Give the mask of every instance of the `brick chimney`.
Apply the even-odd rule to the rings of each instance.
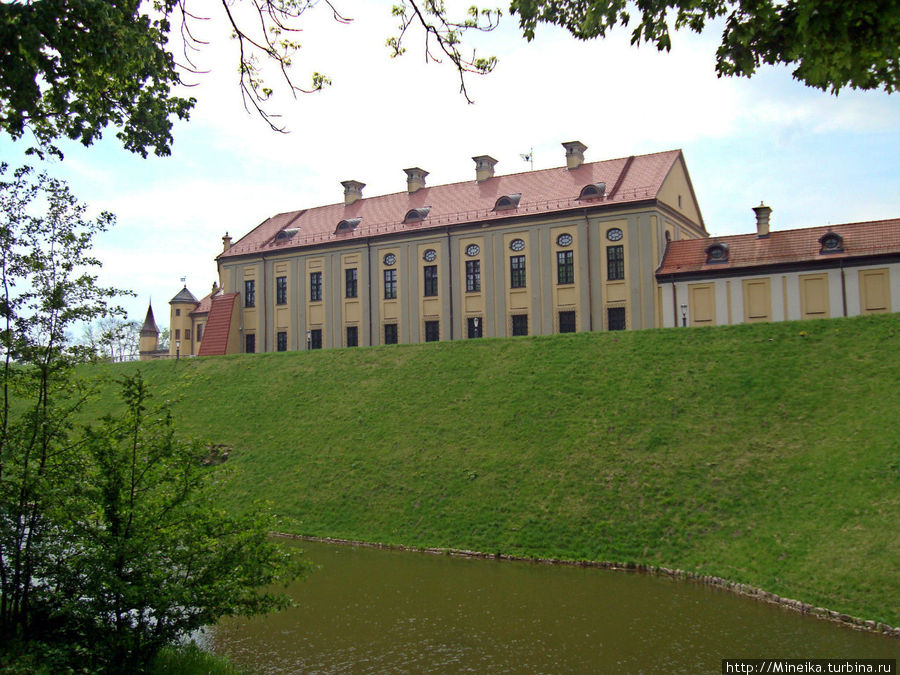
[[[486,155],[478,156],[472,158],[476,165],[476,182],[482,182],[491,178],[494,177],[494,166],[497,164],[498,160]]]
[[[579,141],[563,142],[562,144],[565,149],[566,162],[568,170],[578,169],[584,162],[584,152],[588,147]]]
[[[757,238],[767,238],[769,235],[769,218],[772,211],[770,207],[764,205],[761,200],[760,206],[752,207],[756,215],[757,233]]]
[[[417,167],[405,169],[404,170],[407,176],[407,182],[408,192],[411,194],[426,186],[425,179],[429,172]]]
[[[365,186],[365,184],[354,180],[341,181],[341,184],[344,188],[344,205],[351,205],[362,198],[362,190]]]
[[[226,234],[222,237],[223,245],[223,252],[227,251],[231,248],[232,244],[232,239],[227,231]]]

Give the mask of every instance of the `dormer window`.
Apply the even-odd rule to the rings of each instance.
[[[706,249],[707,260],[706,260],[707,264],[725,263],[728,262],[728,255],[729,249],[727,244],[719,243],[710,245]]]
[[[427,218],[431,209],[430,205],[425,207],[415,208],[408,211],[403,221],[406,224],[421,222]]]
[[[350,219],[346,219],[339,222],[335,231],[335,234],[347,233],[357,229],[361,221],[361,218],[352,218]]]
[[[818,239],[821,246],[820,254],[827,254],[840,253],[844,252],[843,243],[843,238],[839,234],[832,232],[828,232]]]
[[[276,236],[276,241],[283,241],[290,240],[299,232],[300,228],[285,228],[279,232]]]
[[[606,184],[602,182],[589,184],[582,188],[579,197],[580,200],[601,198],[605,196],[606,188]]]
[[[499,198],[496,203],[493,210],[497,211],[517,209],[521,198],[521,193],[515,193],[517,194],[506,195]]]

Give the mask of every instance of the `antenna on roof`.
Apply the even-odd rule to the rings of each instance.
[[[530,163],[530,169],[532,170],[534,169],[533,162],[533,146],[528,153],[520,153],[520,157],[521,157],[523,161]]]

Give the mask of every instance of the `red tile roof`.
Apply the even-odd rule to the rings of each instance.
[[[221,289],[216,289],[215,291],[208,294],[200,301],[195,309],[190,312],[190,316],[195,316],[209,312],[211,307],[213,295],[221,293]]]
[[[198,356],[224,355],[226,352],[234,305],[237,293],[216,295],[211,301],[211,307],[202,338]]]
[[[471,181],[423,188],[413,193],[404,192],[361,199],[349,206],[342,203],[280,214],[269,218],[217,257],[222,258],[309,246],[355,238],[440,227],[476,221],[486,221],[610,204],[620,205],[655,198],[673,166],[682,156],[680,149],[664,152],[584,164],[576,169],[556,168],[494,177],[481,182]],[[606,183],[606,197],[590,200],[578,200],[580,192],[587,184]],[[518,193],[522,195],[518,208],[496,212],[492,209],[499,197]],[[427,218],[414,224],[404,224],[403,219],[411,209],[431,207]],[[361,217],[358,228],[342,234],[334,234],[339,221]],[[300,229],[292,238],[276,240],[276,235],[287,227]]]
[[[657,270],[657,278],[669,275],[710,273],[710,277],[720,271],[767,266],[815,262],[884,255],[900,255],[900,219],[842,224],[784,231],[772,231],[768,237],[759,238],[756,234],[736,235],[670,242],[662,262]],[[843,238],[843,252],[822,254],[819,239],[828,232],[834,232]],[[706,249],[716,243],[728,245],[728,261],[723,263],[707,263]]]

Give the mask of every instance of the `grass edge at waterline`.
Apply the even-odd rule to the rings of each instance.
[[[895,582],[900,576],[900,525],[900,358],[900,315],[855,318],[721,327],[476,340],[385,347],[263,354],[90,367],[84,374],[114,377],[140,367],[160,398],[174,398],[177,428],[227,452],[229,490],[222,492],[222,506],[241,510],[260,498],[274,504],[283,521],[278,529],[289,533],[428,548],[453,548],[559,560],[603,560],[681,570],[744,584],[821,608],[900,626],[900,605]],[[112,408],[111,387],[94,406],[92,415]]]

